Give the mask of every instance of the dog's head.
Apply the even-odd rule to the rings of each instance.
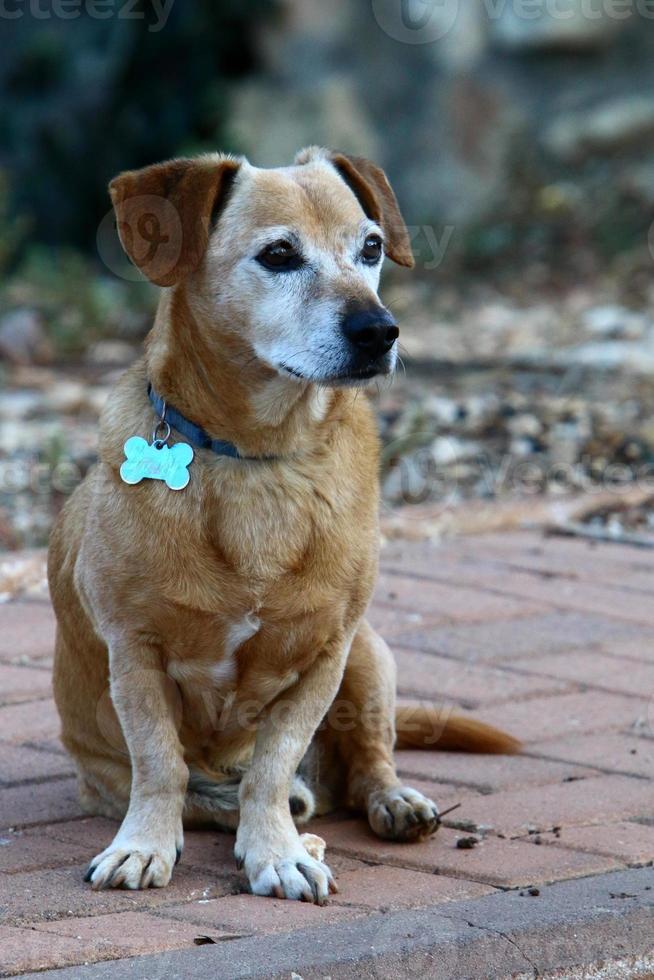
[[[314,147],[301,152],[292,167],[269,170],[254,168],[248,162],[218,155],[172,161],[120,175],[110,185],[121,241],[131,260],[157,285],[172,287],[184,282],[195,303],[208,319],[239,331],[259,361],[286,377],[332,385],[356,384],[394,370],[398,329],[393,316],[380,302],[377,293],[384,254],[400,265],[413,266],[409,237],[395,197],[383,171],[368,161]]]

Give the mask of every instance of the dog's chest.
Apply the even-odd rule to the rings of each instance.
[[[218,470],[209,488],[203,519],[210,546],[240,576],[268,592],[282,576],[290,571],[295,573],[308,566],[307,557],[329,548],[329,543],[339,537],[344,517],[332,504],[333,499],[342,500],[347,494],[338,492],[333,476],[323,464],[302,468],[289,465],[225,472]]]
[[[281,655],[265,636],[266,626],[256,614],[249,613],[225,625],[220,643],[207,644],[205,636],[195,635],[189,630],[185,649],[174,652],[169,656],[166,669],[173,686],[173,700],[176,704],[185,744],[208,745],[219,743],[239,732],[249,731],[254,718],[273,700],[297,681],[300,676],[292,657]]]
[[[205,638],[189,637],[188,647],[183,657],[172,656],[168,661],[167,674],[188,694],[199,691],[210,692],[223,692],[235,688],[238,678],[237,652],[244,644],[258,633],[261,628],[261,620],[251,612],[227,624],[213,643]]]

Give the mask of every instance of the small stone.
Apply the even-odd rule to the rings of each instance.
[[[640,340],[651,325],[651,321],[643,315],[616,304],[609,304],[587,310],[582,319],[582,324],[589,332],[598,336],[613,339],[627,338]]]
[[[522,437],[512,439],[509,446],[510,454],[516,457],[523,458],[529,457],[534,453],[535,447],[532,438]]]
[[[431,395],[425,401],[424,408],[426,412],[442,425],[453,425],[460,418],[461,412],[460,407],[456,401],[448,398]]]
[[[615,17],[605,8],[598,8],[595,16],[590,16],[584,0],[571,0],[566,5],[566,13],[564,17],[555,5],[544,3],[529,4],[523,3],[513,3],[499,9],[499,16],[490,19],[491,39],[500,47],[519,53],[556,50],[569,51],[588,51],[601,50],[610,44],[623,28],[624,21]]]
[[[43,399],[40,392],[28,390],[12,390],[0,393],[0,416],[3,420],[3,424],[9,421],[25,419],[35,416],[43,407]]]
[[[523,437],[531,439],[538,437],[543,432],[543,426],[541,421],[534,415],[520,413],[509,419],[507,423],[507,430],[515,437]]]
[[[78,412],[85,402],[86,396],[86,387],[83,383],[74,381],[64,380],[56,383],[47,394],[47,409],[52,412],[56,413],[71,414]]]
[[[116,340],[105,340],[97,342],[90,347],[86,355],[86,362],[93,365],[112,366],[123,366],[129,364],[136,357],[136,350],[134,346],[124,341]]]
[[[0,320],[0,360],[4,359],[14,365],[46,364],[52,361],[54,354],[52,343],[46,335],[42,318],[37,312],[28,308],[19,308],[6,313]]]
[[[603,154],[625,148],[649,137],[654,133],[654,100],[645,95],[636,94],[609,100],[585,112],[566,112],[555,118],[544,134],[545,148],[557,158],[570,162],[594,153]]]
[[[431,448],[431,455],[435,463],[442,465],[447,465],[464,460],[473,458],[481,452],[481,447],[476,443],[469,440],[464,440],[454,436],[442,436],[433,441]]]
[[[476,833],[479,829],[478,825],[474,821],[468,820],[460,820],[456,821],[456,825],[457,829],[471,833]]]
[[[475,836],[468,836],[466,837],[458,838],[456,842],[456,847],[459,849],[471,849],[477,846],[479,842],[479,838]]]

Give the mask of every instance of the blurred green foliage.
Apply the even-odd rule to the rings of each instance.
[[[256,68],[252,41],[263,19],[275,15],[277,0],[128,0],[108,0],[96,8],[80,0],[71,19],[62,18],[49,0],[39,0],[38,5],[16,0],[13,10],[21,15],[0,17],[0,314],[24,306],[39,314],[58,355],[75,356],[101,337],[139,337],[147,330],[156,298],[152,287],[132,274],[120,277],[120,248],[111,270],[104,267],[95,245],[99,226],[111,208],[106,185],[116,173],[179,154],[229,148],[227,126],[229,83]],[[95,10],[112,11],[105,19],[93,14]]]
[[[18,254],[21,246],[25,240],[29,229],[29,221],[23,216],[18,215],[13,211],[10,189],[10,184],[7,174],[0,170],[0,277],[4,274]]]
[[[64,247],[52,248],[35,245],[29,248],[12,275],[7,278],[0,290],[0,308],[27,307],[38,312],[46,325],[49,337],[58,353],[68,355],[80,353],[95,341],[107,337],[132,339],[141,335],[147,329],[155,303],[154,287],[144,281],[130,281],[99,273],[94,261],[77,250]]]
[[[155,301],[155,290],[147,281],[135,277],[121,278],[112,275],[100,267],[93,256],[67,246],[49,246],[33,243],[29,237],[31,222],[14,211],[7,175],[0,170],[0,315],[16,308],[27,308],[38,314],[57,354],[74,355],[83,352],[91,343],[104,337],[123,337],[129,339],[141,336],[148,327]]]
[[[145,0],[119,0],[102,6],[113,14],[101,20],[81,1],[75,19],[62,19],[46,0],[39,0],[37,17],[29,3],[17,4],[18,17],[0,17],[0,169],[8,174],[13,186],[15,213],[26,216],[33,239],[45,244],[64,244],[92,251],[98,224],[109,207],[106,184],[120,170],[137,167],[181,152],[225,148],[228,82],[255,68],[252,40],[261,20],[274,14],[277,3],[266,0],[173,0],[162,30],[162,5]],[[4,240],[3,189],[0,184],[1,263],[18,250],[15,236]]]

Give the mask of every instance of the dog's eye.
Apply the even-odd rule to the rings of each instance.
[[[379,261],[382,255],[383,249],[382,239],[377,235],[373,234],[368,236],[365,241],[361,254],[362,260],[367,264],[374,265]]]
[[[295,247],[289,241],[281,240],[273,243],[267,246],[261,251],[257,257],[257,261],[266,268],[273,271],[291,271],[299,268],[303,263],[302,257]]]

